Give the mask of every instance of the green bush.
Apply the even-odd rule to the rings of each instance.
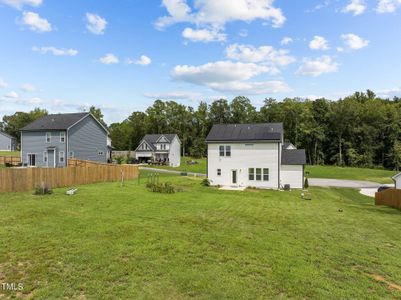
[[[113,159],[115,160],[117,164],[123,164],[125,162],[126,158],[123,156],[117,156]]]
[[[204,186],[209,187],[210,186],[210,182],[209,179],[206,178],[202,180],[201,185]]]
[[[174,187],[171,183],[165,182],[167,183],[147,183],[146,186],[151,192],[162,193],[170,194],[174,194],[176,191]]]
[[[53,193],[53,191],[49,184],[43,183],[41,184],[36,186],[35,190],[34,195],[49,195]]]
[[[305,179],[304,185],[304,189],[308,189],[309,188],[309,184],[307,176]]]

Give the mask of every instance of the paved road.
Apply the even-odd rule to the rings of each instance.
[[[326,187],[352,188],[359,189],[364,189],[362,188],[371,189],[369,188],[376,189],[383,184],[367,181],[347,180],[333,179],[313,178],[309,178],[309,186]],[[178,175],[182,173],[181,171],[177,171],[171,170],[161,169],[145,167],[141,166],[140,169],[163,173],[178,174]],[[205,177],[207,174],[188,172],[186,173],[191,176]]]
[[[309,178],[308,180],[310,186],[329,187],[351,188],[361,189],[364,188],[377,188],[383,184],[368,181],[348,180],[333,179],[313,178]]]

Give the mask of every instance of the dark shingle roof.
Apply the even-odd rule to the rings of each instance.
[[[1,134],[11,139],[15,139],[16,138],[2,131],[0,131],[0,135]]]
[[[43,117],[29,124],[21,129],[23,131],[30,131],[53,130],[65,130],[67,129],[90,113],[83,112],[85,113],[80,113],[58,114],[51,114]]]
[[[217,124],[213,126],[206,139],[207,142],[218,141],[248,141],[271,140],[281,140],[283,132],[283,123],[260,123],[258,124]]]
[[[152,149],[153,151],[156,150],[153,144],[155,144],[160,137],[162,136],[166,137],[169,142],[172,142],[173,140],[177,135],[178,134],[146,134],[142,140],[146,141]],[[141,150],[136,150],[139,151]]]
[[[290,149],[292,150],[283,149],[282,151],[282,155],[281,164],[284,165],[302,165],[306,164],[306,157],[305,150],[303,149]]]

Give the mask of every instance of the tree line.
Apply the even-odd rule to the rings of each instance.
[[[240,123],[283,122],[285,140],[291,142],[298,148],[302,148],[306,150],[308,164],[333,164],[343,166],[370,167],[381,167],[398,170],[401,164],[401,98],[385,99],[376,96],[371,90],[364,92],[357,92],[347,97],[334,101],[323,98],[314,100],[307,100],[299,98],[287,98],[281,101],[270,98],[264,100],[263,106],[257,109],[248,98],[241,96],[235,98],[230,102],[225,99],[219,99],[209,104],[202,102],[195,108],[172,101],[157,100],[144,112],[138,111],[134,112],[126,119],[119,123],[114,123],[109,126],[110,136],[116,150],[135,150],[144,135],[148,133],[177,133],[181,140],[184,154],[196,157],[206,156],[206,148],[205,139],[213,124]],[[12,120],[16,114],[27,114],[23,121],[34,118],[47,111],[37,109],[29,113],[17,113],[12,116],[5,116],[0,126],[8,133],[18,137],[19,133],[17,129],[21,124]],[[100,121],[104,123],[100,109],[91,106],[91,111]]]

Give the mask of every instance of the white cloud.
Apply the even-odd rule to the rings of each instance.
[[[193,42],[202,42],[206,43],[215,41],[222,42],[226,41],[226,34],[221,33],[218,29],[199,29],[185,28],[182,34],[183,37]]]
[[[364,13],[366,9],[366,5],[364,1],[362,0],[351,0],[348,5],[343,8],[342,11],[344,13],[353,13],[354,16],[360,15]]]
[[[135,64],[139,65],[146,66],[150,64],[151,64],[152,60],[148,56],[144,55],[142,55],[139,59],[135,61],[128,58],[127,60],[126,58],[126,63],[129,64]]]
[[[260,63],[270,68],[269,72],[273,74],[279,73],[279,68],[286,66],[292,63],[296,60],[293,56],[290,56],[288,50],[281,49],[277,50],[271,46],[261,46],[258,48],[248,45],[232,44],[225,49],[226,57],[230,59],[250,63]]]
[[[357,35],[353,34],[344,34],[340,36],[349,49],[356,50],[363,48],[367,46],[368,46],[369,42],[368,40],[365,40]]]
[[[314,38],[310,41],[309,46],[310,49],[315,50],[328,50],[329,48],[328,42],[324,37],[320,36],[314,36]]]
[[[0,3],[2,3],[12,7],[20,10],[21,9],[26,5],[29,6],[37,7],[41,5],[43,1],[41,0],[0,0]]]
[[[52,31],[52,25],[45,19],[40,17],[39,14],[31,12],[23,12],[22,23],[23,24],[28,26],[30,30],[37,32],[48,32]]]
[[[379,90],[376,92],[377,96],[383,98],[393,98],[394,96],[401,97],[401,87],[396,87],[389,89]]]
[[[168,15],[158,19],[155,26],[160,29],[176,23],[187,22],[203,26],[207,25],[215,27],[223,27],[227,22],[240,21],[250,22],[256,19],[270,20],[275,28],[283,25],[286,19],[280,9],[273,6],[274,0],[238,0],[234,1],[230,0],[199,0],[195,1],[192,9],[188,4],[186,0],[162,0],[162,5],[168,10]]]
[[[248,30],[244,29],[243,29],[237,34],[241,37],[247,37],[248,35]]]
[[[311,76],[316,77],[321,75],[327,73],[337,72],[338,70],[339,64],[333,61],[331,57],[326,55],[315,59],[310,59],[306,58],[303,60],[303,64],[300,66],[296,72],[296,74],[306,76]]]
[[[254,82],[243,82],[237,81],[239,82],[234,82],[220,83],[218,82],[210,84],[209,87],[216,91],[227,92],[235,94],[265,94],[286,93],[291,92],[291,88],[283,81],[276,81]]]
[[[92,33],[97,35],[101,35],[105,33],[104,32],[108,23],[107,22],[105,19],[96,14],[90,13],[86,13],[86,17],[87,23],[86,28]]]
[[[293,39],[289,37],[285,37],[281,40],[280,44],[281,42],[281,45],[287,45],[293,42]]]
[[[331,4],[331,1],[330,0],[326,0],[323,2],[318,4],[311,9],[308,9],[304,12],[310,13],[320,10],[327,7]]]
[[[397,10],[401,5],[401,0],[379,0],[378,4],[376,8],[376,12],[381,13],[391,13]]]
[[[16,91],[12,91],[4,95],[4,97],[12,99],[18,99],[19,97],[18,93],[14,92]]]
[[[179,65],[175,67],[171,73],[172,77],[177,80],[211,88],[216,91],[236,93],[257,94],[268,93],[287,92],[291,89],[286,84],[280,81],[252,82],[248,82],[251,78],[270,71],[269,67],[252,63],[248,63],[225,61],[216,61],[218,62],[208,63],[203,65],[197,66]]]
[[[6,88],[8,86],[7,82],[5,82],[3,78],[0,77],[0,90],[2,88]]]
[[[75,49],[64,49],[58,48],[51,46],[47,46],[49,47],[33,47],[32,50],[39,53],[44,54],[50,53],[54,55],[55,56],[76,56],[78,53],[79,52]]]
[[[119,61],[118,57],[111,53],[107,53],[109,54],[104,54],[106,55],[102,57],[98,60],[103,64],[109,65],[111,64],[115,64],[119,63]]]
[[[33,84],[27,83],[25,84],[23,84],[20,88],[22,91],[27,92],[36,92],[37,90],[37,89]]]
[[[145,93],[144,96],[148,98],[154,99],[173,100],[195,100],[200,98],[201,94],[200,93],[196,93],[183,91],[174,91],[176,92],[160,93]]]

